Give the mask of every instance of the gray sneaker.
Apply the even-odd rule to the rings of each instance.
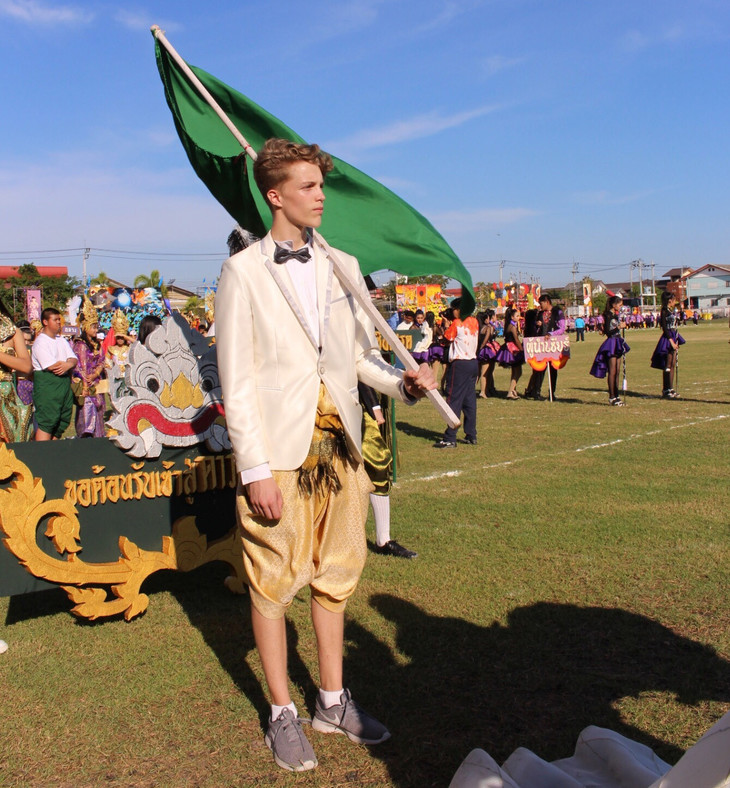
[[[358,705],[352,698],[349,690],[345,688],[340,697],[340,704],[327,708],[323,708],[319,694],[316,700],[314,718],[312,722],[313,729],[325,733],[339,733],[347,735],[349,739],[357,743],[366,744],[377,744],[385,741],[391,737],[388,729]]]
[[[312,748],[302,729],[302,724],[311,722],[295,716],[290,709],[285,708],[276,720],[269,720],[269,727],[265,737],[265,743],[272,751],[276,763],[281,767],[287,770],[300,772],[312,769],[317,766],[318,761]]]

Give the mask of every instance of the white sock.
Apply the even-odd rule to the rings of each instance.
[[[320,699],[323,707],[328,708],[340,704],[340,699],[344,689],[337,691],[326,691],[320,688],[319,691]]]
[[[376,544],[381,547],[390,541],[390,497],[371,493],[369,497],[373,511],[376,533]]]
[[[291,710],[295,717],[298,717],[298,713],[294,703],[290,701],[289,704],[282,706],[271,704],[271,720],[276,720],[285,708]]]

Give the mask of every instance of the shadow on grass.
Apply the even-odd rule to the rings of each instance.
[[[443,436],[443,430],[439,432],[402,421],[396,421],[396,429],[408,435],[410,435],[418,438],[422,438],[431,442],[435,442],[441,440]]]
[[[619,395],[623,398],[627,399],[632,398],[646,400],[663,400],[670,404],[673,402],[683,403],[698,403],[712,405],[726,405],[730,404],[730,400],[717,400],[703,399],[695,397],[688,397],[680,393],[680,397],[676,400],[671,400],[662,396],[661,392],[659,393],[647,393],[635,392],[629,391],[619,391]],[[584,391],[596,394],[602,393],[606,393],[605,389],[600,390],[588,387],[580,387],[574,386],[572,388],[578,391]]]
[[[418,606],[390,595],[375,595],[370,604],[397,627],[397,646],[407,659],[396,662],[391,651],[354,620],[346,624],[346,640],[350,645],[345,668],[363,705],[385,721],[392,732],[393,740],[371,751],[388,767],[394,786],[447,785],[463,758],[475,747],[482,747],[500,762],[521,745],[550,760],[571,755],[579,732],[589,724],[610,728],[651,747],[665,760],[676,763],[682,751],[623,721],[615,706],[618,700],[648,692],[670,692],[681,703],[691,705],[706,700],[730,702],[730,665],[710,648],[679,636],[644,616],[617,609],[585,608],[565,604],[541,603],[513,610],[506,626],[481,627],[459,619],[427,615]]]
[[[172,593],[195,628],[199,630],[206,643],[240,690],[258,711],[263,734],[267,727],[270,709],[269,701],[261,682],[245,662],[250,651],[256,651],[251,622],[249,594],[235,595],[224,586],[224,578],[230,574],[230,567],[221,563],[204,565],[190,573],[158,573],[170,575],[163,580],[165,589]],[[301,687],[308,704],[313,708],[316,689],[310,672],[298,654],[298,633],[293,623],[287,618],[287,638],[289,654],[289,671],[291,683]],[[153,588],[146,585],[145,592],[153,592]],[[293,604],[301,604],[297,598]]]
[[[19,595],[9,597],[5,625],[9,626],[22,621],[31,620],[60,613],[68,613],[72,605],[69,601],[67,594],[60,588],[52,589]]]

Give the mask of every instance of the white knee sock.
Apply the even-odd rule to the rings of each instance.
[[[376,533],[376,545],[383,546],[391,539],[390,534],[390,501],[389,496],[384,496],[370,493],[370,501],[373,511]]]
[[[271,720],[276,720],[284,709],[290,709],[296,718],[298,717],[298,713],[294,703],[290,701],[290,703],[282,706],[271,704]]]

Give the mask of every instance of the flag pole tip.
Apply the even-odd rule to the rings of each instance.
[[[157,33],[161,31],[159,25],[155,24],[153,24],[150,28],[151,33],[156,37]]]

